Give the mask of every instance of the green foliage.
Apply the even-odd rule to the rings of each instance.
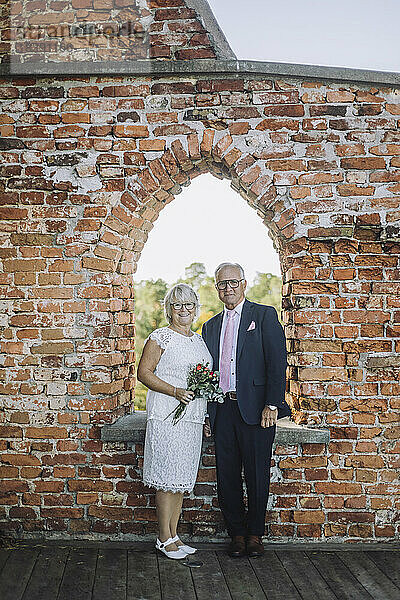
[[[156,280],[144,280],[139,283],[135,290],[135,327],[136,335],[135,342],[137,354],[142,352],[144,341],[153,330],[163,326],[167,325],[163,310],[163,301],[168,289],[168,284],[160,278]]]
[[[163,301],[169,285],[161,279],[154,280],[145,280],[138,283],[135,290],[135,331],[136,367],[140,359],[142,353],[145,340],[154,329],[167,325],[164,315],[163,308]],[[137,410],[145,410],[147,388],[138,381],[135,391],[135,406]]]
[[[153,330],[167,325],[163,310],[163,300],[170,286],[163,279],[140,281],[135,288],[136,364],[138,364],[143,349],[144,341]],[[214,278],[206,273],[205,264],[196,262],[186,267],[184,277],[179,279],[177,283],[187,283],[195,289],[199,296],[201,308],[199,317],[193,325],[194,330],[201,334],[202,324],[222,310],[223,305],[219,299],[214,284]],[[248,287],[246,297],[250,300],[263,304],[275,306],[279,316],[281,309],[281,278],[268,273],[258,273],[252,286]],[[135,391],[135,409],[140,410],[145,410],[145,401],[147,388],[138,382]]]
[[[147,387],[145,386],[140,382],[138,382],[135,388],[135,410],[140,411],[145,411],[146,409],[146,403]]]
[[[185,274],[184,278],[179,280],[181,282],[186,283],[195,289],[196,293],[198,291],[207,277],[206,269],[203,263],[195,262],[185,268]]]
[[[282,281],[280,277],[267,273],[258,273],[253,284],[248,290],[246,297],[251,301],[267,305],[274,306],[280,317],[282,299],[281,294]]]
[[[185,269],[185,277],[180,281],[192,286],[199,295],[200,305],[200,315],[193,325],[194,331],[201,333],[202,324],[220,311],[222,306],[215,289],[213,277],[207,275],[204,263],[192,263],[192,264]]]

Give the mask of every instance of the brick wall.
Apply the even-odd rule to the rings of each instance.
[[[129,61],[141,59],[170,60],[211,59],[216,58],[216,52],[208,34],[201,21],[201,15],[182,0],[93,0],[48,1],[42,0],[23,2],[16,0],[7,0],[0,5],[0,62],[29,63],[31,67],[44,62],[66,63],[88,61]]]
[[[100,439],[101,425],[132,409],[134,384],[134,270],[149,233],[163,207],[195,177],[207,172],[227,179],[264,221],[280,255],[284,284],[283,312],[290,360],[288,398],[297,421],[330,428],[330,445],[307,444],[276,448],[273,493],[268,520],[271,539],[389,540],[399,536],[399,329],[400,105],[398,91],[390,87],[261,76],[154,76],[15,77],[1,80],[0,154],[1,282],[0,429],[2,529],[17,535],[151,535],[155,526],[154,497],[140,485],[141,445],[103,443]],[[220,516],[216,507],[213,447],[207,444],[194,496],[186,500],[182,526],[195,535],[220,535]]]

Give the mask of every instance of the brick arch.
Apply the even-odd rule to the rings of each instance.
[[[105,333],[111,336],[111,343],[104,338],[104,342],[110,350],[121,344],[126,350],[124,358],[125,370],[123,381],[119,378],[120,364],[112,364],[108,360],[111,377],[109,382],[102,384],[92,383],[91,394],[106,394],[108,399],[99,400],[96,420],[109,417],[103,410],[111,410],[111,414],[119,414],[133,404],[134,374],[133,346],[129,340],[132,332],[131,319],[124,309],[133,312],[133,276],[148,235],[163,208],[195,178],[205,173],[230,180],[231,185],[262,218],[273,240],[276,250],[284,257],[284,248],[293,235],[295,211],[289,196],[278,195],[272,176],[261,166],[262,162],[249,152],[243,152],[234,144],[231,135],[206,129],[198,135],[191,134],[182,140],[177,137],[159,158],[150,161],[138,176],[127,180],[126,188],[115,205],[110,207],[94,243],[82,254],[82,265],[88,274],[83,283],[83,290],[93,290],[93,296],[98,295],[100,305],[102,294],[107,295],[107,284],[110,290],[112,320],[121,318],[127,321],[119,330],[116,323],[106,326]],[[112,344],[112,337],[119,334],[121,339]],[[115,375],[119,380],[116,384]]]
[[[118,203],[111,207],[99,233],[97,245],[83,259],[84,266],[90,267],[95,264],[89,256],[100,257],[107,254],[113,257],[116,272],[122,274],[133,273],[149,233],[163,208],[195,178],[205,173],[229,180],[233,189],[238,192],[251,207],[256,210],[266,225],[277,251],[281,251],[294,234],[295,204],[288,194],[278,195],[276,187],[273,182],[273,175],[264,168],[263,162],[249,152],[242,152],[234,143],[230,134],[217,135],[214,129],[206,129],[198,134],[191,134],[182,141],[178,138],[174,140],[161,156],[150,161],[140,174],[127,182],[127,188],[121,195]],[[127,242],[123,249],[121,236],[133,243]]]

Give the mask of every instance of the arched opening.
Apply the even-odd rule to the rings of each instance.
[[[276,176],[254,149],[254,155],[235,147],[232,137],[223,131],[207,129],[199,135],[190,133],[184,140],[175,139],[160,157],[149,161],[147,167],[126,181],[126,188],[104,221],[99,232],[100,243],[93,250],[94,257],[113,256],[106,260],[85,256],[82,262],[84,267],[102,269],[102,263],[107,262],[105,269],[114,271],[111,284],[113,297],[119,298],[117,309],[125,314],[113,317],[115,323],[120,318],[129,321],[116,331],[122,335],[115,342],[115,347],[122,350],[117,356],[119,363],[110,367],[111,386],[108,393],[114,407],[113,417],[132,412],[134,404],[135,372],[134,288],[136,267],[151,231],[164,208],[200,175],[211,174],[217,178],[228,180],[233,188],[261,218],[273,241],[274,246],[279,254],[284,280],[283,289],[286,295],[290,293],[287,281],[293,266],[293,255],[303,252],[302,239],[293,241],[297,216],[291,191],[292,179],[283,175]],[[282,320],[286,327],[290,324],[292,309],[290,302],[285,299]],[[256,147],[263,132],[259,132],[249,140],[249,145]],[[108,412],[105,418],[111,418]]]
[[[247,205],[226,179],[221,179],[206,173],[192,181],[190,185],[161,211],[157,224],[151,231],[142,252],[134,278],[135,306],[135,350],[136,366],[140,358],[145,340],[152,330],[167,324],[163,314],[162,301],[168,288],[179,281],[185,281],[194,287],[200,296],[201,312],[193,328],[200,333],[203,323],[221,310],[222,306],[214,288],[213,274],[216,266],[226,260],[240,263],[244,268],[247,281],[247,299],[274,306],[281,318],[282,300],[281,293],[282,283],[279,257],[268,234],[268,230],[258,214]],[[135,410],[144,410],[147,389],[138,381],[135,387]]]

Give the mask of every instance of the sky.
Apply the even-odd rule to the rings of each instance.
[[[280,0],[209,0],[210,5],[235,54],[240,59],[336,66],[400,72],[400,0]],[[163,210],[150,234],[138,264],[135,280],[162,278],[170,283],[184,275],[184,268],[192,262],[204,262],[210,275],[218,263],[227,260],[242,263],[250,283],[258,271],[280,275],[279,262],[266,228],[258,216],[235,191],[231,190],[227,181],[220,181],[209,175],[203,175],[195,180]]]
[[[149,235],[138,264],[135,280],[161,278],[170,283],[183,276],[185,268],[194,262],[204,262],[208,274],[212,275],[217,265],[223,262],[234,262],[242,265],[249,283],[253,281],[257,272],[268,272],[280,276],[279,260],[265,226],[255,210],[247,205],[240,195],[232,190],[227,180],[220,180],[209,174],[205,174],[193,180],[189,186],[161,211],[160,215]]]
[[[209,0],[210,5],[227,39],[238,58],[264,61],[336,66],[400,72],[400,0],[279,0]]]

